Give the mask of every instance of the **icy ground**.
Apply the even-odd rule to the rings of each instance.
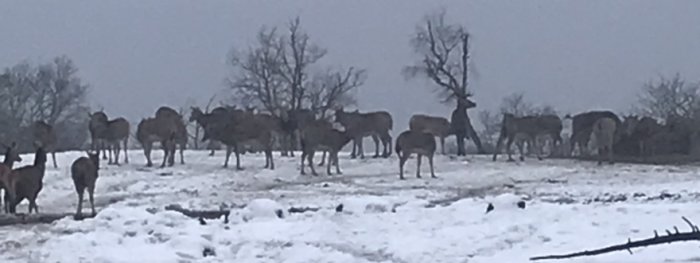
[[[206,152],[186,151],[186,164],[164,169],[145,168],[142,153],[133,150],[130,154],[132,164],[116,167],[103,164],[96,192],[97,218],[78,221],[67,218],[50,224],[0,227],[0,262],[350,262],[526,262],[530,256],[563,253],[595,248],[653,236],[653,231],[677,226],[682,230],[688,229],[681,219],[683,215],[700,224],[700,183],[697,166],[618,165],[599,167],[593,163],[568,160],[528,160],[524,163],[491,162],[486,156],[470,156],[466,158],[436,157],[436,172],[439,179],[430,179],[425,161],[423,179],[415,179],[415,158],[407,163],[407,181],[398,181],[396,159],[349,160],[346,153],[340,158],[344,175],[326,176],[324,168],[318,168],[320,177],[298,175],[299,158],[276,157],[277,170],[263,170],[264,158],[258,155],[243,155],[244,171],[222,168],[222,152],[211,158]],[[44,188],[37,201],[41,212],[74,212],[77,199],[69,174],[70,163],[83,153],[59,153],[59,170],[50,166],[44,179]],[[700,243],[676,243],[634,250],[634,255],[622,252],[559,262],[700,262]],[[227,224],[220,220],[207,220],[206,225],[178,213],[163,210],[168,204],[178,204],[185,208],[215,210],[232,207],[231,221]],[[320,207],[318,212],[288,214],[287,209],[291,207]],[[485,214],[488,202],[495,204],[495,211]],[[520,209],[514,203],[526,199],[526,209]],[[275,210],[285,210],[283,219],[275,215]],[[32,156],[23,156],[25,165],[32,162]],[[17,210],[23,212],[27,210],[25,202]],[[339,204],[343,204],[343,212],[334,211]]]

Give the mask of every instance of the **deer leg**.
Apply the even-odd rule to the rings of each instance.
[[[181,143],[180,146],[180,161],[182,162],[180,162],[183,166],[185,163],[184,156],[184,152],[186,145],[185,143]],[[175,151],[175,148],[173,148],[173,155]]]
[[[52,149],[51,153],[52,157],[52,161],[53,161],[54,168],[59,168],[57,167],[56,156],[55,149]]]
[[[440,136],[441,149],[441,153],[442,155],[446,155],[445,142],[445,138],[444,136]]]
[[[80,216],[82,213],[82,206],[84,191],[85,190],[80,187],[76,187],[78,196],[78,203],[77,207],[76,216]]]
[[[89,201],[90,201],[92,216],[95,216],[96,214],[96,212],[94,204],[94,185],[89,187],[88,186]]]
[[[404,175],[404,168],[403,170],[404,165],[407,160],[409,156],[409,154],[405,153],[403,155],[399,157],[400,179],[401,180],[405,180]]]
[[[128,135],[124,140],[124,163],[127,164],[129,163],[128,152]]]
[[[416,176],[417,178],[421,178],[420,172],[420,168],[423,155],[421,154],[417,154],[417,167]]]
[[[433,178],[437,178],[434,173],[434,169],[433,160],[434,155],[432,154],[427,156],[429,157],[428,158],[430,167],[431,177]]]
[[[512,162],[516,161],[512,158],[512,150],[511,146],[512,146],[514,140],[514,136],[508,136],[506,144],[506,150],[508,157],[508,162]]]
[[[494,151],[493,158],[492,156],[492,161],[496,161],[498,156],[500,152],[500,147],[501,149],[503,141],[505,138],[506,137],[502,134],[500,134],[498,139]],[[443,152],[444,150],[444,144],[443,145]],[[442,141],[444,142],[444,140]]]
[[[236,160],[236,169],[240,171],[240,170],[244,170],[243,169],[240,164],[240,153],[237,149],[235,152]]]
[[[375,134],[371,135],[371,137],[375,145],[375,156],[374,154],[373,158],[378,158],[380,156],[379,153],[379,139],[377,135]]]
[[[270,146],[267,150],[267,154],[269,158],[270,162],[270,169],[273,170],[275,169],[274,160],[273,161],[272,147]]]
[[[331,171],[331,167],[333,164],[333,158],[332,160],[333,153],[331,152],[330,151],[327,155],[325,150],[323,153],[322,160],[326,158],[326,156],[328,157],[328,161],[326,166],[327,174],[328,176],[332,175]]]
[[[316,151],[309,151],[309,154],[307,156],[307,162],[314,176],[318,176],[317,172],[315,170],[313,163],[313,159],[315,152]]]
[[[103,160],[107,160],[107,150],[105,144],[106,143],[102,140],[99,140],[98,147],[97,151],[99,155],[100,150],[102,153],[102,158]]]
[[[164,147],[163,150],[164,154],[161,166],[160,167],[160,168],[164,168],[165,167],[169,156],[168,157],[168,152],[167,147]]]
[[[357,156],[357,139],[355,138],[353,138],[353,148],[351,154],[351,159],[355,159]]]
[[[328,152],[324,150],[323,152],[322,150],[322,155],[321,162],[317,165],[320,166],[324,166],[325,164],[327,153]],[[330,157],[329,156],[329,161],[328,165],[331,165],[330,161]]]
[[[524,161],[524,142],[526,141],[521,141],[517,143],[516,142],[516,147],[517,146],[519,150],[520,156],[519,158],[521,162]],[[530,142],[529,144],[531,144]]]
[[[152,144],[153,143],[145,143],[143,146],[143,148],[144,154],[147,160],[147,167],[152,167],[153,165],[151,158]]]
[[[358,154],[360,157],[360,159],[364,159],[365,157],[363,145],[363,138],[365,137],[360,136],[358,140]]]
[[[333,151],[332,156],[333,157],[333,161],[335,164],[336,169],[336,173],[340,175],[342,173],[339,167],[338,152],[339,151]],[[330,159],[328,165],[330,166]],[[329,154],[330,156],[330,153]]]
[[[115,159],[114,164],[119,165],[119,159],[120,151],[121,151],[119,142],[118,141],[114,144],[114,148],[115,154],[114,152]]]
[[[305,175],[306,174],[304,170],[305,169],[304,164],[307,153],[307,151],[303,149],[301,155],[301,166],[300,164],[301,175]]]

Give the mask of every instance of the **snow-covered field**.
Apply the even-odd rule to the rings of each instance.
[[[340,159],[344,175],[325,176],[325,169],[319,168],[319,177],[299,175],[299,158],[276,157],[277,170],[263,170],[264,158],[259,155],[243,155],[244,171],[222,168],[222,152],[210,158],[205,151],[186,151],[186,164],[162,169],[144,167],[141,151],[131,151],[132,164],[117,167],[104,165],[97,183],[96,198],[99,213],[96,218],[77,221],[66,218],[50,224],[0,227],[0,262],[342,262],[525,262],[532,256],[563,253],[595,248],[653,236],[653,230],[662,230],[676,225],[683,230],[688,228],[680,218],[685,216],[700,223],[700,183],[697,166],[618,165],[598,167],[593,163],[568,160],[528,160],[524,163],[491,162],[487,156],[436,157],[436,179],[430,179],[426,161],[422,180],[415,178],[415,158],[407,163],[407,181],[398,181],[396,158],[351,160],[344,153]],[[59,170],[50,166],[44,179],[44,188],[37,201],[41,212],[74,212],[77,199],[69,174],[69,166],[82,152],[59,153]],[[698,243],[676,243],[634,250],[634,255],[622,252],[559,262],[679,262],[700,261]],[[233,209],[228,225],[221,220],[207,220],[206,225],[201,225],[198,220],[164,209],[169,203],[200,210]],[[287,209],[291,207],[320,207],[318,212],[288,214]],[[496,210],[485,214],[487,203],[493,203]],[[520,209],[514,203],[526,200],[526,209]],[[283,219],[276,216],[275,210],[285,210]],[[32,156],[23,156],[25,165],[32,162]],[[336,213],[336,207],[341,204],[344,211]],[[26,212],[25,202],[17,211]],[[216,255],[203,257],[204,250]]]

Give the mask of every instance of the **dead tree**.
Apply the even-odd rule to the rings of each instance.
[[[529,259],[533,261],[555,259],[563,259],[587,256],[591,256],[620,251],[627,251],[632,254],[631,248],[636,248],[670,243],[693,241],[700,241],[700,231],[697,225],[694,224],[686,218],[682,217],[683,220],[688,224],[691,229],[691,232],[680,232],[677,227],[674,226],[674,231],[666,230],[666,235],[659,235],[657,231],[654,231],[654,237],[636,241],[632,241],[628,239],[627,243],[623,244],[615,245],[599,249],[559,255],[552,255],[533,257]]]
[[[419,56],[420,60],[414,64],[404,68],[404,73],[408,78],[425,77],[429,79],[436,85],[443,103],[449,103],[456,101],[456,107],[452,114],[451,122],[453,126],[453,132],[457,135],[458,155],[465,155],[464,139],[468,138],[472,139],[480,152],[484,153],[478,136],[475,131],[467,114],[467,109],[475,107],[476,103],[468,99],[473,95],[468,90],[468,78],[470,59],[469,45],[470,35],[463,26],[456,24],[448,24],[445,20],[446,13],[443,11],[436,14],[428,15],[418,26],[414,35],[410,41],[415,53]]]

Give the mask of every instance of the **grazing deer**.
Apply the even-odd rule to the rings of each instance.
[[[445,155],[445,138],[451,134],[451,129],[450,122],[446,118],[429,116],[427,115],[417,114],[412,116],[409,122],[409,129],[415,131],[420,131],[428,133],[440,139],[442,154]]]
[[[119,156],[121,149],[120,143],[123,142],[124,146],[124,162],[128,164],[128,141],[130,126],[127,120],[123,118],[119,118],[111,120],[108,120],[106,115],[102,112],[97,112],[90,115],[91,117],[89,126],[93,143],[93,147],[92,150],[95,150],[96,142],[106,143],[108,145],[109,155],[109,164],[119,164]],[[115,157],[114,161],[111,159],[113,154]],[[99,156],[99,148],[97,153]]]
[[[46,153],[41,145],[37,145],[34,162],[33,165],[25,166],[16,169],[11,172],[9,181],[8,190],[5,196],[6,200],[11,200],[8,210],[11,213],[16,213],[16,206],[26,198],[29,202],[29,214],[33,210],[38,214],[38,206],[36,203],[36,199],[43,186],[43,178],[45,173]]]
[[[10,146],[1,145],[6,148],[4,159],[3,163],[0,166],[0,190],[4,188],[6,197],[10,194],[7,192],[11,190],[6,186],[10,186],[10,177],[12,170],[14,162],[19,162],[23,160],[15,150],[16,148],[16,143],[13,142]],[[12,200],[5,198],[4,202],[5,212],[9,214],[9,207],[8,203]],[[14,192],[12,195],[14,196]]]
[[[233,110],[214,112],[207,114],[194,113],[194,108],[192,113],[197,115],[196,119],[198,123],[204,127],[204,135],[201,141],[212,139],[223,142],[227,147],[227,150],[224,167],[228,167],[231,152],[235,152],[236,158],[236,168],[241,170],[240,161],[240,150],[247,147],[265,152],[266,162],[265,168],[274,169],[274,162],[272,154],[273,135],[269,125],[259,118],[251,114],[241,110]]]
[[[393,126],[393,121],[391,116],[388,112],[384,111],[361,113],[357,111],[353,112],[346,112],[341,108],[335,110],[335,114],[336,122],[338,122],[348,131],[352,131],[353,141],[354,141],[353,152],[350,158],[355,158],[357,155],[354,150],[356,145],[360,158],[364,158],[364,153],[362,141],[363,138],[371,135],[375,143],[375,153],[374,158],[379,157],[379,140],[381,140],[383,147],[383,152],[382,157],[387,158],[390,156],[392,139],[389,133]]]
[[[180,158],[181,164],[185,164],[184,157],[184,151],[187,145],[188,138],[187,129],[182,116],[176,111],[169,107],[163,106],[156,110],[156,119],[168,119],[174,122],[177,129],[175,135],[174,142],[180,146]]]
[[[500,152],[500,149],[503,145],[503,141],[507,139],[506,145],[506,149],[508,156],[508,161],[513,161],[511,146],[514,141],[519,140],[523,140],[534,146],[535,151],[538,159],[542,159],[539,147],[535,143],[536,136],[548,132],[546,127],[543,123],[543,119],[533,116],[516,117],[515,115],[508,113],[504,113],[500,133],[493,156],[493,161],[496,161],[497,157]],[[524,154],[522,142],[517,144],[520,154],[520,160],[524,162]]]
[[[643,157],[654,155],[654,145],[653,140],[655,136],[664,130],[663,126],[654,119],[650,117],[644,117],[640,118],[636,116],[625,116],[621,129],[625,135],[627,135],[630,140],[636,144],[636,152]]]
[[[326,167],[328,175],[331,175],[331,166],[335,163],[336,173],[341,175],[342,173],[339,167],[338,153],[352,138],[347,131],[340,131],[332,128],[332,124],[327,121],[323,120],[317,120],[307,124],[301,131],[301,145],[302,149],[301,164],[301,174],[305,176],[304,163],[306,158],[313,175],[318,175],[315,170],[313,163],[313,158],[316,150],[328,151],[328,162]]]
[[[607,155],[608,162],[613,165],[613,146],[615,139],[617,127],[617,123],[613,118],[604,117],[597,120],[594,124],[592,128],[591,138],[589,142],[597,152],[598,156],[598,165],[602,164],[605,155]]]
[[[191,112],[189,120],[189,122],[196,122],[197,125],[203,129],[202,123],[198,121],[205,113],[198,107],[191,107]],[[213,156],[215,155],[215,151],[221,147],[221,142],[213,140],[209,140],[207,147],[210,151],[209,156]],[[224,112],[228,111],[225,108],[221,107],[217,107],[211,112]]]
[[[417,154],[417,164],[416,177],[421,178],[420,172],[421,160],[424,155],[429,159],[431,178],[437,178],[434,173],[433,157],[436,150],[436,144],[434,136],[431,134],[419,131],[413,131],[409,130],[403,132],[397,137],[395,145],[395,151],[399,157],[400,179],[404,181],[404,170],[403,168],[405,163],[412,154]]]
[[[142,146],[147,160],[147,166],[150,167],[153,165],[150,157],[152,148],[154,142],[160,142],[162,149],[163,147],[164,154],[163,161],[160,167],[165,167],[166,161],[168,162],[169,166],[174,166],[174,159],[175,145],[172,145],[176,140],[178,129],[176,123],[168,119],[147,118],[142,120],[137,127],[136,138]]]
[[[572,118],[572,132],[570,142],[570,150],[569,154],[570,156],[573,152],[577,144],[581,153],[585,153],[584,149],[588,148],[587,147],[594,123],[599,119],[607,117],[614,120],[617,127],[621,127],[621,122],[617,115],[609,111],[592,111],[578,114],[572,117],[567,114],[566,118]]]
[[[55,156],[57,140],[57,136],[52,126],[43,121],[35,121],[33,127],[34,144],[38,144],[44,150],[51,153],[53,162],[54,168],[57,168],[56,156]]]
[[[82,214],[82,204],[85,190],[87,189],[89,199],[93,217],[96,213],[94,205],[94,194],[95,184],[98,177],[99,163],[99,153],[94,153],[87,152],[88,157],[80,157],[74,161],[71,167],[71,175],[78,197],[78,202],[76,214],[76,218],[80,218]]]

